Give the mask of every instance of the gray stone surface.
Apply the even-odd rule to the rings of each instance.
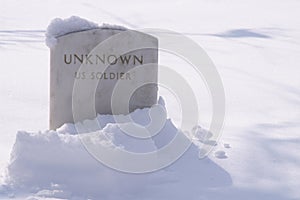
[[[118,80],[119,81],[128,81],[134,84],[141,84],[145,80],[157,83],[157,64],[137,74],[128,71],[142,64],[153,63],[158,63],[158,43],[157,39],[149,35],[133,31],[132,39],[125,38],[123,42],[119,42],[105,52],[101,51],[92,51],[98,44],[116,34],[122,33],[125,30],[105,29],[94,29],[92,30],[84,31],[67,34],[58,38],[56,46],[51,48],[50,57],[50,129],[55,129],[66,123],[73,123],[72,102],[73,87],[75,81],[83,81],[89,88],[89,81],[99,80],[99,84],[94,95],[96,112],[100,114],[112,114],[111,103],[112,92]],[[137,108],[149,107],[157,102],[157,84],[147,84],[135,91],[130,100],[129,105],[122,105],[120,109],[116,109],[118,114],[126,114],[126,109],[131,112]],[[140,49],[121,55],[114,54],[118,48],[123,48],[128,45],[133,43],[137,46],[152,45],[155,49]],[[84,113],[84,109],[85,103],[82,103],[82,119],[90,119],[96,117],[89,114]],[[89,102],[91,97],[86,97],[83,90],[80,102]],[[107,69],[103,72],[97,70],[98,65],[108,65]],[[79,69],[82,64],[87,68]],[[127,93],[126,88],[123,92]]]

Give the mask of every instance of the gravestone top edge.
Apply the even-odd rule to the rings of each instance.
[[[102,27],[98,27],[99,28],[82,29],[84,30],[71,31],[67,33],[57,36],[54,38],[58,39],[62,37],[67,36],[69,35],[83,32],[95,30],[107,30],[118,31],[122,32],[120,31],[127,31],[132,29],[128,29],[112,28]]]
[[[80,35],[85,35],[86,33],[90,33],[90,32],[94,34],[97,32],[103,31],[112,32],[112,35],[117,34],[128,31],[134,32],[147,36],[148,40],[150,40],[157,44],[158,46],[158,38],[157,38],[154,36],[153,35],[138,31],[139,30],[127,29],[123,29],[102,27],[97,27],[99,28],[94,28],[83,30],[70,32],[66,34],[56,37],[57,43],[53,48],[50,48],[51,52],[54,51],[57,47],[62,41],[71,39],[72,41],[72,36],[81,37]]]

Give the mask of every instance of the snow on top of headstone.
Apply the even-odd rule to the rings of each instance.
[[[126,30],[128,29],[124,27],[119,25],[115,25],[104,23],[103,22],[102,26],[101,26],[98,28],[105,29],[109,29],[122,30]]]
[[[69,33],[88,30],[95,29],[111,29],[122,30],[126,30],[126,28],[122,26],[116,25],[112,25],[104,23],[102,24],[104,25],[100,26],[96,23],[87,20],[76,16],[72,16],[72,17],[65,19],[57,18],[53,19],[47,28],[46,33],[46,45],[50,48],[51,48],[56,45],[58,36],[59,37],[65,35]]]

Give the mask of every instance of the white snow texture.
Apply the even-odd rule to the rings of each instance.
[[[114,122],[114,117],[111,115],[99,115],[95,120],[104,128],[99,130],[96,135],[93,133],[85,133],[79,137],[78,135],[74,124],[66,124],[54,131],[49,131],[33,133],[22,131],[18,132],[15,144],[12,151],[10,164],[7,169],[6,184],[12,191],[30,191],[37,197],[46,197],[70,199],[74,197],[84,199],[88,198],[97,199],[102,196],[106,199],[122,199],[123,194],[131,197],[129,199],[138,199],[137,191],[145,191],[145,188],[156,185],[162,181],[166,181],[180,175],[184,170],[184,166],[170,173],[160,174],[163,172],[158,173],[142,174],[132,174],[122,173],[104,166],[90,155],[84,147],[80,139],[80,137],[88,137],[99,145],[105,145],[111,148],[122,148],[128,151],[138,153],[143,153],[155,151],[165,146],[173,139],[176,134],[183,134],[174,126],[170,120],[166,121],[164,126],[157,135],[149,139],[137,139],[127,135],[119,128],[119,124]],[[138,124],[143,125],[150,123],[150,118],[148,114],[149,108],[135,110],[131,115],[132,119]],[[197,148],[194,147],[189,150],[195,155],[189,157],[187,162],[192,163],[198,160],[197,155]],[[91,120],[85,120],[82,124],[90,124]]]
[[[210,1],[206,0],[124,1],[117,0],[111,1],[79,0],[65,1],[3,0],[0,7],[0,58],[1,62],[0,87],[0,199],[31,200],[119,200],[183,200],[241,200],[300,200],[300,158],[299,154],[300,112],[300,66],[300,1],[296,0],[277,1],[271,0],[250,0]],[[87,153],[80,145],[72,124],[67,124],[55,131],[41,131],[48,129],[49,97],[49,49],[45,44],[45,35],[46,31],[49,46],[54,45],[57,37],[73,31],[96,28],[96,24],[87,22],[82,25],[75,24],[82,20],[71,15],[77,15],[98,23],[107,22],[124,26],[133,29],[150,28],[167,29],[182,33],[194,41],[205,50],[214,63],[222,79],[226,96],[226,117],[223,131],[217,145],[207,158],[199,160],[197,145],[192,146],[178,161],[168,168],[146,176],[122,174],[103,166]],[[187,81],[193,90],[197,99],[201,126],[194,129],[194,134],[191,138],[196,145],[200,143],[211,134],[200,128],[210,126],[212,115],[211,96],[203,79],[199,80],[194,70],[185,60],[176,56],[171,52],[159,52],[160,64],[171,67]],[[167,128],[180,127],[181,119],[180,104],[176,96],[162,87],[158,94],[164,98],[169,119]],[[117,146],[121,138],[119,130],[108,116],[98,116],[99,121],[107,119],[103,124],[101,133],[106,133]],[[51,20],[58,17],[62,18],[52,24],[47,31],[45,30]],[[148,150],[154,146],[150,142],[145,144]],[[73,25],[68,25],[67,20],[72,21]]]
[[[58,18],[53,19],[49,25],[46,31],[46,45],[50,48],[54,47],[56,44],[57,40],[56,38],[67,34],[75,32],[88,30],[93,29],[109,29],[126,30],[126,28],[122,26],[116,25],[112,25],[104,23],[102,24],[104,25],[100,26],[98,24],[76,16],[72,16],[72,17],[64,19]]]

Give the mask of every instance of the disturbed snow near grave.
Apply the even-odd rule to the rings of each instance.
[[[117,25],[112,25],[104,23],[100,26],[98,24],[76,16],[72,16],[72,17],[64,19],[58,18],[53,19],[49,25],[46,31],[46,45],[50,48],[54,47],[56,45],[57,39],[55,38],[65,35],[69,33],[88,30],[93,29],[110,29],[123,30],[127,30],[125,27]]]
[[[109,148],[122,148],[128,151],[139,153],[151,152],[161,148],[168,144],[176,134],[183,134],[172,123],[168,118],[158,134],[151,139],[137,139],[127,135],[119,129],[119,124],[114,121],[114,116],[110,115],[99,115],[95,120],[86,120],[83,124],[91,124],[96,121],[104,129],[98,128],[97,134],[85,133],[79,137],[74,124],[66,124],[55,131],[49,131],[34,133],[30,133],[22,131],[18,132],[16,140],[11,156],[11,160],[7,170],[6,183],[2,188],[2,192],[12,195],[12,194],[21,195],[21,193],[31,193],[32,198],[43,197],[66,199],[84,199],[88,198],[97,199],[102,196],[105,199],[121,199],[125,195],[133,199],[138,199],[140,195],[155,196],[155,192],[162,192],[162,189],[156,188],[158,184],[161,187],[170,182],[177,183],[177,187],[181,187],[186,181],[193,182],[190,176],[200,178],[204,181],[203,184],[220,184],[219,180],[215,181],[201,173],[200,161],[197,157],[198,151],[196,146],[192,145],[181,160],[185,160],[155,173],[139,174],[131,174],[123,173],[109,168],[97,161],[87,152],[82,143],[80,138],[85,137],[89,137],[95,142],[100,145],[104,145]],[[132,119],[137,123],[141,125],[146,125],[150,122],[150,118],[148,114],[149,108],[135,110],[131,115]],[[225,172],[219,170],[221,181],[230,182]],[[198,132],[193,136],[193,140],[201,136],[198,141],[203,141],[203,134],[199,133],[199,130],[205,130],[197,128]],[[217,167],[212,164],[206,166],[202,166],[202,170],[211,170]],[[197,180],[197,186],[201,185],[201,181]],[[164,105],[161,99],[160,104]],[[152,192],[147,194],[150,189]],[[204,162],[210,162],[208,159]],[[198,175],[194,175],[195,171]]]

